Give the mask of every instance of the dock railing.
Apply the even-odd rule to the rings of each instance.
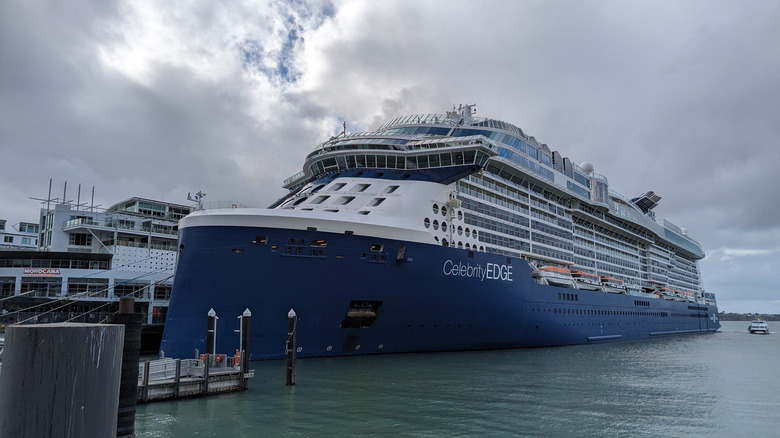
[[[252,378],[254,374],[253,370],[243,369],[246,364],[234,365],[233,358],[226,355],[204,355],[205,361],[200,359],[177,359],[167,358],[139,363],[138,394],[137,398],[138,403],[142,403],[159,400],[201,396],[216,393],[238,391],[247,389],[247,379]]]

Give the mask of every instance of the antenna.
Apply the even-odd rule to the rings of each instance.
[[[49,185],[49,187],[47,199],[47,215],[50,210],[51,195],[52,183],[52,178],[50,178]]]
[[[197,204],[197,210],[202,210],[203,208],[202,209],[203,198],[207,195],[200,190],[195,194],[194,198],[188,191],[187,199],[190,201],[196,202]]]

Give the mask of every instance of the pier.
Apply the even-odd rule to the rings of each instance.
[[[226,392],[240,391],[247,389],[248,380],[254,376],[254,371],[246,369],[246,364],[225,355],[204,355],[203,359],[162,359],[149,361],[139,364],[139,373],[137,399],[137,403],[145,403],[157,401],[196,397]]]

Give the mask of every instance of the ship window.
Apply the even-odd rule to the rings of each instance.
[[[384,193],[393,193],[400,187],[396,185],[390,185],[392,186],[388,186],[384,191]]]
[[[338,209],[327,209],[324,211],[329,212],[335,213],[339,211]]]
[[[308,197],[303,197],[297,200],[293,203],[293,206],[296,206],[300,204],[308,199]]]
[[[467,249],[470,249],[471,248],[469,243],[468,242],[465,244],[465,248]]]
[[[364,215],[368,215],[370,212],[371,211],[361,210],[363,211],[358,211],[358,214]]]
[[[278,250],[278,245],[272,245],[271,248],[271,250],[275,252],[276,251]]]
[[[385,199],[386,198],[374,198],[369,204],[369,206],[377,206],[381,204]]]
[[[321,195],[323,196],[319,196],[313,201],[311,202],[314,204],[321,204],[326,200],[330,198],[330,196],[328,195]]]
[[[338,191],[347,185],[345,184],[347,183],[337,183],[332,187],[332,191]]]
[[[336,203],[340,205],[346,205],[350,203],[351,201],[355,199],[355,197],[353,196],[344,196],[340,198],[339,199]]]
[[[315,239],[311,241],[310,246],[321,247],[326,247],[327,245],[327,240],[323,239]]]
[[[439,208],[438,204],[433,204],[433,212],[434,214],[438,214],[439,210]]]
[[[317,192],[326,186],[324,184],[320,184],[322,185],[319,185],[313,189],[312,189],[310,193],[313,194]]]
[[[430,224],[430,219],[426,217],[424,220],[424,225],[426,229],[430,227],[431,223]]]
[[[266,244],[267,242],[267,237],[265,236],[256,236],[252,242],[254,244]]]
[[[433,228],[434,230],[438,230],[439,226],[439,224],[438,220],[434,220],[433,223]]]
[[[462,235],[463,234],[463,230],[462,226],[458,226],[457,231],[459,235]]]
[[[315,227],[307,227],[306,230],[309,231],[317,231],[317,228]]]
[[[444,247],[449,246],[448,241],[446,239],[442,239],[442,243]]]
[[[465,228],[465,236],[468,237],[470,236],[470,230],[467,226],[467,228]]]
[[[383,245],[381,244],[372,244],[370,247],[370,251],[372,251],[381,252],[383,249]]]
[[[463,248],[463,245],[462,241],[458,241],[458,248],[462,248],[461,249]]]
[[[441,225],[442,231],[446,232],[447,228],[447,223],[444,221],[442,221]]]
[[[358,184],[355,189],[355,190],[359,192],[363,192],[369,188],[370,186],[370,184]]]
[[[463,213],[460,211],[458,211],[458,220],[463,220]]]
[[[441,209],[442,216],[445,216],[446,218],[447,211],[446,206],[442,206]]]

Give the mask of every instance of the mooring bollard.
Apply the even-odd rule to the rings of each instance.
[[[295,312],[292,308],[288,314],[288,331],[286,347],[287,364],[286,381],[286,386],[290,386],[295,385],[295,369],[296,347],[296,335],[297,317]]]

